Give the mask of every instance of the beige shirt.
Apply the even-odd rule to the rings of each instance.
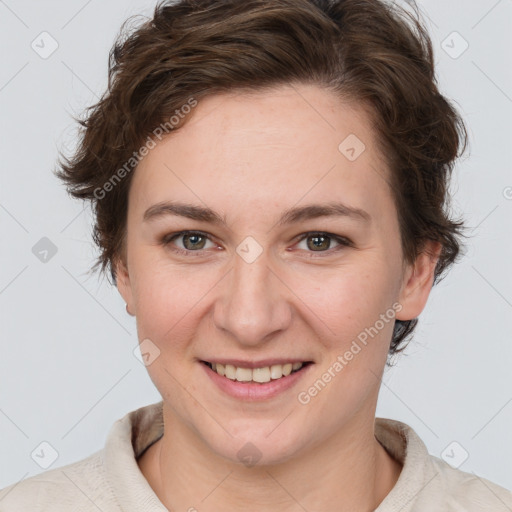
[[[136,458],[149,446],[163,435],[162,401],[133,411],[114,423],[110,431],[104,448],[82,460],[56,469],[52,469],[9,486],[0,491],[0,512],[83,512],[87,511],[118,512],[132,512],[167,511],[151,488],[138,467]],[[455,469],[439,458],[429,455],[424,444],[411,427],[398,421],[376,418],[375,436],[389,453],[404,465],[397,483],[375,512],[512,512],[512,493],[483,478]],[[194,496],[191,500],[190,510],[201,509]]]

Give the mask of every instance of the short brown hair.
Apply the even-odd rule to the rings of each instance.
[[[78,149],[70,159],[62,155],[56,175],[63,180],[72,196],[91,201],[95,218],[93,237],[101,252],[93,269],[109,270],[115,285],[115,261],[123,255],[126,229],[128,191],[137,161],[134,153],[154,130],[190,102],[218,93],[242,90],[255,91],[286,84],[314,84],[333,91],[343,98],[368,107],[381,151],[390,169],[390,180],[398,215],[404,261],[413,262],[427,240],[439,241],[443,247],[435,271],[435,284],[459,255],[463,223],[451,219],[448,210],[448,186],[455,159],[466,149],[467,135],[463,121],[448,100],[439,93],[434,72],[432,44],[415,4],[411,2],[414,12],[379,0],[179,0],[158,2],[152,19],[147,20],[130,33],[126,28],[132,17],[126,21],[110,53],[108,89],[82,120]],[[389,355],[403,349],[418,321],[396,321]],[[171,129],[178,129],[187,119],[175,116],[178,121]]]

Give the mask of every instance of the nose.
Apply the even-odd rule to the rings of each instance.
[[[214,310],[214,322],[216,327],[230,334],[239,344],[247,346],[257,346],[268,341],[280,332],[284,332],[290,324],[291,318],[291,306],[288,299],[291,293],[270,265],[264,251],[255,261],[249,263],[237,254],[234,255],[233,267],[224,280],[220,295],[217,299]]]

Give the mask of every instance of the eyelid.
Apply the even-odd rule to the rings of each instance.
[[[331,248],[324,251],[306,251],[310,255],[307,257],[319,257],[331,255],[344,248],[351,247],[355,247],[352,241],[346,237],[325,231],[310,231],[302,233],[293,239],[294,246],[295,245],[312,236],[326,236],[334,240],[338,243],[337,247]],[[183,230],[177,232],[166,234],[161,239],[161,244],[166,247],[171,245],[174,240],[185,235],[198,235],[205,238],[212,243],[216,243],[214,237],[208,233],[198,230]],[[171,247],[171,251],[179,254],[183,254],[187,256],[192,255],[201,256],[207,249],[190,250],[182,249],[178,247]]]
[[[212,243],[216,243],[210,234],[199,230],[183,230],[177,232],[171,233],[164,235],[161,239],[161,243],[166,247],[171,245],[174,240],[186,235],[198,235],[205,238]],[[176,253],[188,255],[194,255],[196,252],[198,256],[199,255],[208,249],[200,249],[195,251],[183,249],[178,247],[174,247],[170,249]]]
[[[301,241],[308,237],[313,236],[326,236],[331,238],[339,242],[339,243],[352,244],[352,241],[346,237],[325,231],[309,231],[298,235],[295,240]]]
[[[355,247],[352,241],[346,237],[328,232],[324,231],[310,231],[299,235],[295,245],[310,237],[315,236],[325,236],[332,239],[338,243],[338,246],[324,251],[307,251],[309,258],[321,257],[325,256],[326,257],[331,255],[337,252],[342,249],[349,247]]]

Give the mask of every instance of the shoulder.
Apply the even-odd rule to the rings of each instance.
[[[150,445],[163,434],[162,401],[128,412],[124,417],[115,421],[108,434],[105,445],[102,449],[79,461],[26,478],[0,490],[0,512],[84,512],[88,511],[121,512],[126,504],[136,510],[163,510],[140,470],[137,463],[137,457]]]
[[[391,456],[402,463],[403,467],[397,483],[379,507],[376,512],[431,512],[436,509],[445,512],[512,512],[512,493],[504,488],[480,476],[454,468],[443,460],[429,453],[424,443],[410,426],[402,422],[383,418],[376,418],[376,436]]]
[[[437,457],[430,455],[430,460],[433,470],[432,484],[431,489],[425,488],[426,503],[431,501],[433,496],[443,496],[443,503],[451,511],[486,512],[492,510],[496,512],[507,512],[512,510],[512,493],[506,489],[486,479],[475,474],[456,469]]]
[[[13,484],[0,490],[0,511],[5,512],[56,512],[60,511],[73,512],[83,512],[91,510],[98,510],[97,505],[103,512],[120,510],[114,506],[115,497],[106,477],[102,451],[98,451],[86,458],[71,464],[46,471]]]

